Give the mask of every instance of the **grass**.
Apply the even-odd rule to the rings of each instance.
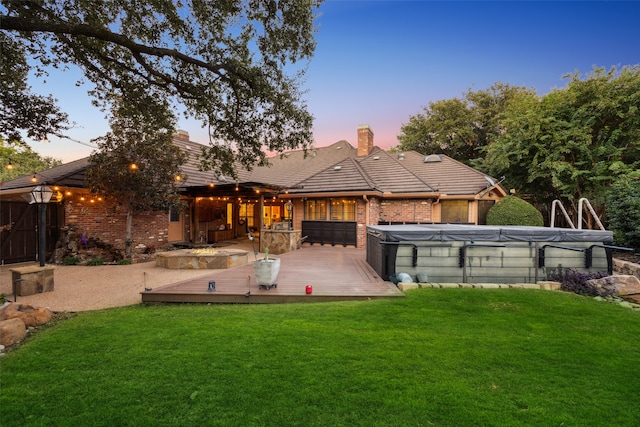
[[[640,349],[640,316],[631,310],[568,293],[522,290],[424,289],[409,291],[404,299],[314,304],[268,305],[193,305],[139,306],[83,313],[42,331],[1,360],[0,422],[4,426],[184,426],[188,425],[233,426],[636,426],[640,420]]]

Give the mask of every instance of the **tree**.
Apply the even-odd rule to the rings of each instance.
[[[9,60],[18,62],[27,56],[33,61],[36,73],[46,73],[46,67],[78,66],[94,87],[90,92],[96,105],[106,109],[117,102],[124,111],[134,111],[136,93],[143,92],[157,97],[172,115],[181,110],[186,117],[198,119],[209,129],[211,148],[205,159],[207,166],[223,174],[234,174],[233,159],[248,167],[267,164],[265,152],[310,147],[312,118],[301,97],[300,85],[305,69],[303,62],[311,57],[315,49],[314,30],[314,14],[322,0],[175,1],[171,0],[150,0],[137,2],[78,0],[5,0],[0,8],[0,29],[11,42]]]
[[[634,66],[618,70],[614,67],[608,70],[597,68],[583,80],[578,72],[568,76],[571,80],[565,89],[555,90],[540,98],[525,95],[513,98],[502,122],[505,131],[487,148],[483,166],[490,174],[506,176],[510,186],[518,187],[519,191],[533,195],[536,202],[547,203],[556,198],[568,201],[575,207],[579,199],[585,197],[590,199],[601,213],[604,208],[604,199],[612,183],[621,175],[640,168],[640,67]]]
[[[63,161],[50,157],[43,157],[33,151],[30,147],[14,142],[8,143],[0,138],[0,182],[4,182],[26,175],[60,165]]]
[[[534,91],[497,82],[486,90],[474,91],[468,90],[463,99],[456,98],[431,102],[428,107],[424,108],[424,113],[409,117],[410,121],[401,127],[401,134],[397,136],[400,143],[397,150],[414,150],[424,154],[444,154],[467,164],[471,164],[483,155],[482,150],[496,138],[501,132],[500,121],[508,106],[511,99],[522,94],[535,94]]]
[[[14,142],[24,144],[22,132],[26,132],[28,138],[43,140],[50,134],[58,135],[63,131],[68,129],[68,116],[59,110],[51,96],[41,96],[31,93],[31,89],[27,83],[29,69],[26,60],[24,47],[5,34],[0,32],[0,138],[10,142]]]
[[[473,144],[472,113],[464,100],[455,98],[448,100],[443,100],[432,102],[424,109],[424,113],[411,116],[409,122],[401,126],[401,134],[397,136],[400,143],[397,149],[406,151],[413,150],[425,154],[444,154],[461,161],[466,162],[475,156]]]
[[[180,166],[187,161],[187,155],[172,143],[174,124],[173,117],[161,114],[167,107],[161,101],[148,94],[139,93],[138,104],[134,111],[128,111],[129,105],[123,104],[114,109],[110,122],[111,130],[108,134],[95,140],[98,145],[98,150],[92,153],[89,159],[92,166],[87,169],[86,178],[89,189],[94,193],[116,200],[124,206],[127,211],[125,245],[126,256],[130,256],[132,237],[132,220],[135,213],[182,208],[175,177],[188,178],[181,175]]]
[[[620,176],[613,184],[607,198],[607,216],[610,229],[613,231],[615,240],[618,244],[632,247],[640,252],[640,171],[636,171]]]

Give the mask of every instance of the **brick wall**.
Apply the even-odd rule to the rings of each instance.
[[[88,194],[77,194],[72,197],[64,200],[65,225],[76,225],[79,233],[83,233],[89,238],[93,237],[122,250],[125,250],[126,226],[126,219],[127,213],[126,209],[112,201],[93,198]],[[168,242],[168,234],[169,214],[164,212],[152,212],[148,213],[137,214],[133,217],[132,228],[132,238],[135,245],[143,244],[148,247],[160,247]]]
[[[372,224],[376,224],[380,221],[386,221],[394,223],[428,223],[432,222],[432,200],[416,199],[387,199],[381,201],[378,213],[378,217],[371,217]]]

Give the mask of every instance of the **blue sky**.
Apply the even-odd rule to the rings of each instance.
[[[369,124],[374,132],[375,144],[383,148],[395,146],[402,125],[431,102],[461,96],[469,89],[482,90],[497,82],[534,88],[540,96],[555,88],[564,88],[567,82],[562,76],[574,72],[588,73],[596,66],[608,68],[640,64],[640,2],[572,1],[568,2],[504,1],[443,1],[329,0],[321,6],[316,54],[310,63],[305,83],[307,105],[314,117],[314,137],[316,146],[323,146],[345,139],[355,146],[357,125]],[[58,99],[61,106],[79,126],[68,133],[76,140],[86,142],[107,132],[108,127],[102,113],[91,105],[85,88],[75,88],[76,72],[55,73],[44,87]],[[89,155],[91,148],[75,142],[52,139],[49,143],[35,142],[31,146],[41,154],[68,161]],[[192,140],[207,143],[206,132],[196,122],[181,122],[179,127],[189,132]]]

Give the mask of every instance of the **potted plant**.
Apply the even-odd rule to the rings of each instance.
[[[277,287],[276,281],[280,270],[280,258],[268,258],[268,248],[265,248],[265,254],[263,258],[254,260],[254,271],[259,290],[263,288],[268,290],[272,287]],[[253,237],[252,233],[249,233],[249,239],[253,242]],[[254,249],[254,256],[257,252]]]

